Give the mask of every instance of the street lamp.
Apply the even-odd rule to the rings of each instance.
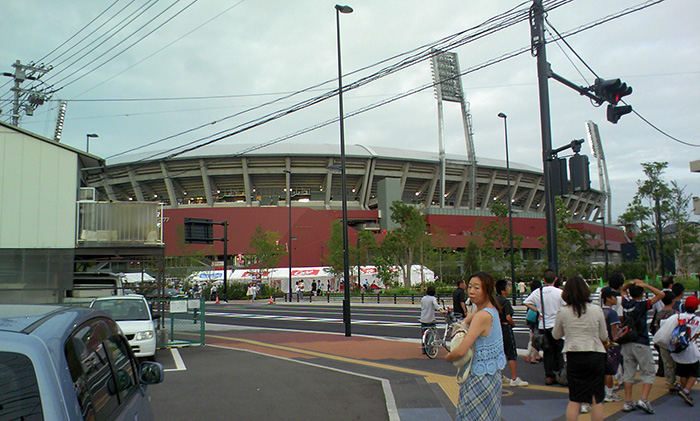
[[[286,193],[286,200],[288,207],[288,221],[289,225],[288,246],[288,252],[289,278],[288,282],[289,296],[289,302],[292,302],[292,221],[291,198],[291,171],[287,170],[282,171],[287,174]]]
[[[99,136],[99,135],[95,133],[90,133],[92,134],[86,134],[86,153],[89,153],[89,144],[90,138],[98,138]]]
[[[342,72],[341,63],[340,21],[340,13],[348,14],[354,12],[350,6],[335,4],[336,16],[338,69],[339,111],[340,143],[341,171],[341,183],[342,219],[343,241],[343,262],[344,290],[343,313],[343,319],[345,327],[345,336],[350,338],[351,334],[350,301],[349,251],[348,229],[347,200],[346,162],[345,151],[344,125]]]
[[[511,279],[512,285],[512,304],[516,306],[516,288],[514,266],[514,252],[513,231],[512,208],[511,182],[510,173],[508,141],[507,120],[507,115],[501,112],[497,116],[503,119],[504,126],[505,148],[506,159],[507,177],[508,203],[509,225],[510,258]]]

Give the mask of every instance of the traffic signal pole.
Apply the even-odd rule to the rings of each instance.
[[[530,24],[531,28],[531,42],[532,50],[537,58],[537,66],[539,93],[541,134],[542,138],[543,166],[545,193],[546,243],[548,267],[558,273],[557,239],[556,226],[556,213],[554,195],[552,188],[551,151],[552,147],[551,132],[551,120],[549,96],[548,82],[551,72],[549,64],[546,58],[546,47],[544,29],[544,8],[541,0],[533,0],[533,4]]]

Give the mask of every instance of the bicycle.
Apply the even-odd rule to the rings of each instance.
[[[428,358],[433,359],[438,355],[439,349],[443,345],[449,353],[448,341],[451,336],[449,336],[452,329],[452,325],[457,322],[452,310],[447,306],[445,316],[445,321],[444,332],[439,336],[438,328],[437,325],[426,328],[422,337],[422,346]],[[445,308],[444,300],[440,300],[444,310]]]

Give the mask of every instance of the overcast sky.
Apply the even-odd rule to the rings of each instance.
[[[1,2],[0,23],[2,30],[1,72],[12,72],[12,62],[42,61],[55,67],[42,78],[46,85],[62,87],[52,98],[68,101],[62,142],[85,150],[87,132],[100,135],[90,141],[90,152],[105,158],[201,126],[206,127],[156,144],[138,152],[169,149],[239,125],[337,88],[335,1],[322,0],[206,0],[114,1],[25,0]],[[626,102],[658,128],[685,142],[700,144],[700,3],[696,0],[669,0],[566,38],[577,54],[603,79],[620,77],[635,89]],[[354,0],[354,13],[341,16],[342,62],[346,85],[398,61],[393,60],[347,76],[351,73],[473,27],[508,10],[528,8],[532,2],[513,0]],[[605,107],[596,108],[576,91],[550,80],[553,146],[557,147],[586,136],[585,121],[598,123],[611,181],[613,218],[622,213],[635,192],[642,162],[669,161],[666,180],[676,180],[694,195],[700,195],[700,174],[689,173],[689,161],[700,159],[700,148],[681,145],[663,135],[633,114],[624,116],[616,126],[606,121]],[[542,168],[536,59],[528,52],[463,76],[462,83],[472,111],[476,157],[505,159],[503,122],[496,114],[507,113],[511,160]],[[437,105],[432,88],[346,119],[346,143],[437,152]],[[424,61],[344,94],[345,112],[349,113],[432,82],[430,62]],[[238,144],[264,143],[332,119],[338,115],[337,97],[224,140],[235,154]],[[530,45],[529,26],[527,20],[454,49],[464,71]],[[640,0],[563,0],[548,15],[548,23],[562,34],[644,2]],[[553,71],[580,85],[592,85],[595,77],[564,44],[549,43],[546,52]],[[467,154],[458,103],[445,103],[445,135],[448,154]],[[23,128],[53,138],[58,103],[53,100],[20,121]],[[291,149],[295,143],[338,143],[337,123],[285,140]],[[107,36],[87,45],[143,5],[151,7],[121,31],[97,47]],[[234,117],[227,117],[327,81],[313,90]],[[95,69],[184,8],[170,22],[102,66]],[[597,166],[587,143],[582,151],[590,155],[593,187],[598,188]],[[2,100],[10,98],[11,77],[0,81]],[[120,99],[187,98],[174,101],[114,101]],[[2,119],[8,122],[12,104],[2,101]],[[97,17],[94,22],[58,50],[51,52]],[[84,42],[73,48],[74,43],[94,31]],[[126,37],[144,25],[131,39]]]

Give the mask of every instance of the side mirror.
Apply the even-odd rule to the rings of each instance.
[[[164,370],[162,364],[155,362],[148,361],[144,361],[140,363],[139,372],[139,376],[141,383],[146,384],[157,384],[162,382],[164,378]]]

